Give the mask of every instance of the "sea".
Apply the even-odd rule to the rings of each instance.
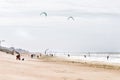
[[[89,61],[97,61],[111,63],[119,63],[120,65],[120,52],[71,52],[67,53],[69,52],[65,53],[61,52],[63,53],[55,53],[55,56],[61,57],[66,59],[78,61],[80,60]]]

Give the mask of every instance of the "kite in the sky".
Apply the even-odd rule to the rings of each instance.
[[[71,16],[70,16],[66,19],[70,20],[74,20],[72,21],[76,20]]]
[[[46,12],[42,12],[41,11],[40,16],[42,15],[47,16],[47,13]]]

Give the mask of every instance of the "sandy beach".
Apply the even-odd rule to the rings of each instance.
[[[0,52],[0,80],[120,80],[120,70],[109,69],[99,68],[87,66],[77,63],[61,62],[53,61],[45,60],[47,61],[40,59],[41,60],[35,59],[31,59],[27,57],[25,57],[25,61],[23,61],[15,60],[15,56],[8,54],[6,54],[2,52]]]

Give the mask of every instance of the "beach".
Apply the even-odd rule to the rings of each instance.
[[[0,52],[0,79],[3,80],[120,80],[120,72],[119,68],[117,69],[112,68],[108,69],[106,68],[101,68],[94,66],[87,66],[87,65],[82,63],[72,62],[61,60],[56,58],[54,59],[49,58],[45,59],[45,58],[36,59],[32,59],[27,56],[25,57],[24,55],[25,61],[20,61],[15,59],[15,55],[5,54],[7,53]],[[96,63],[97,65],[97,62]]]

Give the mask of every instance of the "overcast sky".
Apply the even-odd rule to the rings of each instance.
[[[77,51],[112,51],[117,52],[115,51],[120,51],[120,1],[118,0],[0,0],[0,40],[4,40],[6,41],[2,43],[3,46],[7,46],[9,47],[13,46],[17,48],[21,48],[26,49],[32,51],[39,51],[44,50],[47,48],[52,49],[50,50]],[[48,16],[47,17],[43,16],[39,16],[41,12],[47,12]],[[66,19],[70,16],[74,16],[75,21]]]

